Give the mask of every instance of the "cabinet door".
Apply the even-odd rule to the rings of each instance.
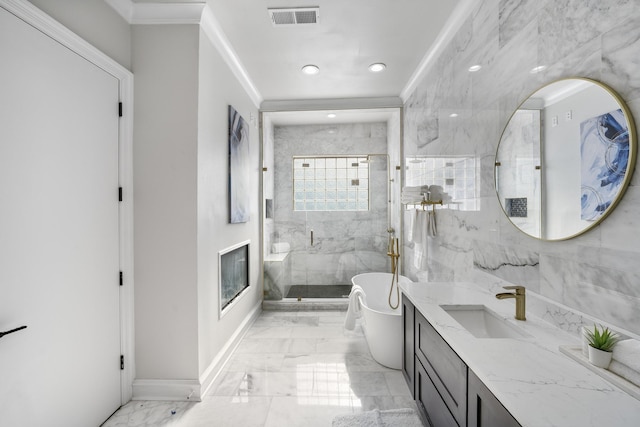
[[[445,404],[432,380],[416,356],[415,363],[415,378],[416,382],[415,387],[415,400],[423,414],[427,419],[431,427],[459,427],[457,422]]]
[[[518,427],[520,425],[498,400],[478,378],[470,369],[468,375],[468,427]]]
[[[467,366],[422,315],[419,311],[415,311],[415,354],[432,380],[442,399],[460,425],[465,425],[467,410]]]
[[[413,305],[403,294],[402,301],[402,313],[404,326],[403,331],[404,336],[403,341],[403,373],[411,392],[412,395],[415,399],[414,386],[414,312],[415,310]]]

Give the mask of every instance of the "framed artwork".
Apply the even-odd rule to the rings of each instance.
[[[250,178],[249,127],[247,123],[237,111],[231,106],[229,106],[229,204],[229,223],[244,223],[249,221],[250,185]]]
[[[598,219],[616,198],[623,184],[629,160],[629,133],[627,121],[621,108],[608,113],[593,117],[582,122],[580,126],[581,172],[581,220],[592,221]]]

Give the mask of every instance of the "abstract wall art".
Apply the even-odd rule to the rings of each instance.
[[[580,126],[581,172],[581,220],[594,221],[602,215],[615,199],[622,186],[627,169],[629,158],[629,131],[625,116],[621,108],[608,113],[593,117],[582,122]]]
[[[244,223],[249,221],[250,197],[250,178],[249,127],[247,123],[237,111],[231,106],[229,106],[229,219],[230,223]]]

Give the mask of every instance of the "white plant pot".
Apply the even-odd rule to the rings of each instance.
[[[612,352],[608,352],[597,349],[591,346],[588,347],[589,359],[590,363],[598,367],[602,368],[607,369],[611,361],[612,356]]]

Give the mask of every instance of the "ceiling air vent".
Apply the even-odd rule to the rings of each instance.
[[[312,8],[290,8],[268,9],[268,10],[273,26],[311,24],[315,24],[319,22],[319,7],[314,7]]]

